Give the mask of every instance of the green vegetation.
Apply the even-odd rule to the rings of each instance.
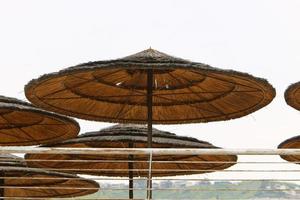
[[[162,181],[159,183],[154,184],[154,190],[153,195],[154,199],[204,199],[208,200],[227,199],[253,199],[300,199],[300,185],[293,183],[262,181],[248,181],[232,183],[233,182],[220,182],[212,183],[207,181],[203,182],[199,182],[187,185],[187,182],[183,181],[178,181],[174,182],[168,181]],[[106,199],[104,198],[124,199],[128,198],[128,192],[126,189],[127,185],[123,184],[106,184],[102,186],[103,190],[96,193],[85,198],[95,198]],[[135,190],[135,198],[139,198],[144,199],[146,194],[144,190]],[[144,188],[145,184],[140,182],[135,184],[135,188]],[[106,190],[112,188],[120,188],[125,190]],[[174,190],[174,188],[178,188],[178,190]],[[179,189],[184,189],[184,191]]]

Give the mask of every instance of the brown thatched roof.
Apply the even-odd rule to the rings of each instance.
[[[26,102],[13,98],[8,97],[0,96],[0,146],[8,146],[31,145],[36,145],[48,143],[76,137],[78,135],[80,128],[78,123],[74,120],[67,117],[50,112],[37,108],[30,104]]]
[[[81,178],[77,176],[64,173],[50,171],[46,171],[42,169],[29,168],[25,166],[20,166],[20,161],[23,165],[24,163],[21,158],[16,158],[15,156],[5,155],[1,155],[0,159],[3,159],[7,161],[7,163],[0,163],[0,173],[1,177],[4,177],[4,182],[2,186],[6,187],[3,192],[5,193],[0,195],[6,198],[10,197],[21,198],[53,198],[70,197],[74,197],[86,195],[94,193],[98,191],[99,185],[94,181],[86,179]],[[8,161],[11,165],[7,165]],[[11,164],[15,162],[15,165]],[[40,188],[33,188],[38,187]],[[89,188],[91,189],[84,189]]]
[[[76,138],[59,142],[53,145],[61,145],[78,143],[87,142],[97,143],[90,147],[97,147],[101,148],[103,142],[108,142],[115,143],[115,149],[120,147],[119,143],[125,143],[125,146],[122,145],[122,147],[127,147],[127,142],[132,142],[136,144],[141,142],[141,148],[146,148],[145,143],[147,143],[147,127],[144,125],[122,124],[118,124],[98,131],[85,133],[80,135]],[[197,148],[216,148],[211,144],[207,142],[199,140],[195,138],[183,136],[179,136],[173,133],[156,129],[157,128],[152,128],[153,144],[164,146],[168,146],[165,148],[179,148],[177,147],[186,148],[192,147]],[[114,144],[111,144],[112,147]]]
[[[289,86],[285,92],[285,99],[288,105],[289,105],[294,108],[298,110],[300,110],[300,82],[296,82],[298,83],[295,83]]]
[[[44,168],[51,168],[55,170],[66,170],[76,173],[88,174],[106,176],[123,176],[128,177],[128,166],[129,160],[128,155],[63,155],[27,154],[25,157],[29,166]],[[47,146],[56,147],[69,147],[74,148],[78,147],[85,148],[147,148],[147,130],[145,126],[125,125],[116,125],[96,132],[88,133],[78,136],[78,138],[68,140]],[[198,174],[212,172],[216,170],[222,170],[234,165],[237,159],[237,156],[209,155],[153,155],[153,161],[157,161],[152,164],[152,176],[168,176],[181,175]],[[167,132],[154,129],[153,134],[153,148],[219,148],[207,142],[200,141],[194,138],[179,136]],[[147,176],[148,162],[148,155],[132,155],[134,172],[134,176]],[[48,160],[36,162],[31,160],[40,160]],[[90,160],[92,162],[81,161],[79,160]],[[163,161],[177,161],[168,163]],[[97,162],[91,160],[101,160]],[[178,163],[178,161],[183,161],[182,163]],[[76,160],[73,163],[71,160]],[[57,160],[55,161],[48,161],[50,160]],[[69,160],[68,162],[63,161]]]
[[[84,119],[100,121],[128,123],[145,123],[147,119],[147,104],[146,100],[147,78],[147,69],[153,70],[153,124],[168,124],[202,122],[225,120],[241,117],[251,113],[269,104],[275,96],[275,89],[265,80],[243,73],[230,70],[223,70],[200,63],[192,62],[182,59],[173,57],[152,49],[149,49],[121,59],[85,63],[58,72],[45,75],[28,83],[25,89],[26,97],[34,104],[45,109]]]
[[[279,144],[278,148],[289,149],[299,149],[300,147],[300,136],[297,136],[293,137],[284,141],[280,144]],[[300,162],[300,155],[281,155],[281,159],[282,158],[285,160],[292,162]]]

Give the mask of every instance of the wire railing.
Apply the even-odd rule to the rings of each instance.
[[[54,155],[68,154],[77,155],[96,155],[100,157],[88,159],[76,158],[66,160],[56,159],[30,159],[31,163],[45,163],[59,162],[63,164],[74,163],[122,163],[147,164],[149,168],[137,168],[129,169],[108,167],[99,169],[79,168],[66,168],[48,167],[42,168],[51,171],[57,171],[67,173],[74,173],[81,174],[77,177],[24,177],[20,180],[19,176],[0,176],[0,180],[11,181],[48,180],[60,181],[71,180],[83,180],[90,179],[99,183],[100,188],[97,193],[86,196],[67,198],[61,199],[88,199],[92,200],[109,199],[128,199],[128,190],[134,191],[135,195],[134,199],[147,199],[147,192],[152,191],[154,199],[255,199],[259,200],[274,199],[300,199],[300,169],[299,162],[287,162],[280,158],[279,155],[289,155],[300,156],[300,149],[154,149],[132,148],[59,148],[33,147],[0,147],[0,154],[36,154],[45,155],[49,154]],[[239,156],[238,161],[217,161],[157,160],[153,159],[147,160],[135,160],[101,159],[101,155],[127,155],[146,156],[151,155],[152,157],[161,156],[183,155],[187,156],[196,155],[235,155]],[[53,189],[56,190],[72,190],[76,189],[89,190],[95,190],[95,187],[88,187],[72,185],[39,185],[27,186],[0,184],[0,190],[37,189],[44,191]],[[236,164],[229,168],[213,170],[209,169],[168,169],[168,164],[183,164],[181,163],[196,164]],[[131,179],[127,177],[115,177],[88,175],[88,172],[103,172],[125,172],[123,171],[142,172],[148,175],[146,176],[135,177]],[[183,174],[186,172],[193,173],[193,175],[184,176],[152,177],[155,172],[160,172],[165,173],[174,171]],[[47,199],[47,198],[19,196],[4,196],[0,199]],[[15,159],[5,158],[0,158],[0,163],[12,161]],[[166,165],[166,168],[160,169],[154,168],[155,164]],[[134,186],[129,189],[128,184],[128,180],[134,180]],[[153,184],[151,187],[145,183],[150,179]],[[1,168],[9,168],[10,166],[0,167]]]

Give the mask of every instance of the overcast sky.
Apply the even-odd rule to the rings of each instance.
[[[114,0],[100,1],[84,0],[80,1],[72,0],[31,1],[0,0],[0,94],[3,95],[25,99],[23,88],[28,81],[43,74],[57,71],[64,68],[89,61],[102,60],[123,57],[151,47],[158,50],[172,55],[226,69],[231,69],[252,74],[258,77],[266,78],[277,89],[277,95],[273,102],[266,107],[248,116],[230,121],[172,126],[157,126],[162,129],[172,131],[179,135],[187,135],[211,142],[215,145],[228,148],[276,148],[279,143],[288,138],[300,134],[300,113],[287,105],[283,97],[284,90],[292,83],[300,81],[300,1],[294,0],[250,0],[246,1],[234,0],[193,0],[172,1],[168,0],[134,1]],[[82,127],[82,132],[97,130],[111,124],[90,122],[79,120]]]

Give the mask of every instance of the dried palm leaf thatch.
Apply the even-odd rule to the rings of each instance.
[[[299,149],[300,147],[300,136],[296,136],[286,140],[279,145],[278,148],[289,149]],[[291,162],[300,162],[300,155],[281,155],[281,158],[287,161]],[[297,163],[299,164],[300,164],[300,163]]]
[[[50,171],[46,171],[42,169],[38,169],[30,168],[26,167],[25,162],[20,158],[10,155],[1,154],[0,159],[7,163],[0,162],[0,174],[1,178],[0,180],[0,184],[3,188],[0,189],[0,193],[1,197],[6,198],[50,198],[73,197],[81,196],[91,194],[97,192],[99,188],[99,184],[94,181],[86,179],[81,178],[77,176],[64,173]]]
[[[0,96],[0,146],[11,146],[32,145],[36,145],[48,143],[76,137],[78,135],[80,128],[78,123],[74,120],[64,116],[56,114],[37,108],[30,104],[26,102],[16,99],[8,97]]]
[[[300,82],[296,82],[298,83],[295,83],[289,86],[285,92],[285,99],[287,103],[287,104],[296,109],[300,111]]]
[[[25,88],[26,97],[34,104],[44,109],[79,118],[90,120],[127,123],[147,123],[147,75],[150,69],[153,74],[153,83],[152,87],[153,93],[153,124],[169,124],[203,122],[226,120],[242,117],[255,111],[269,104],[275,96],[275,90],[266,80],[255,77],[245,73],[214,68],[204,64],[189,61],[171,56],[152,49],[149,49],[121,59],[85,63],[58,72],[45,75],[28,83]]]
[[[94,155],[50,154],[27,154],[25,157],[29,166],[43,168],[51,168],[55,170],[68,169],[73,173],[86,174],[105,176],[112,176],[129,177],[129,168],[133,169],[133,176],[148,176],[148,155]],[[147,148],[147,128],[142,125],[133,125],[117,125],[95,132],[88,133],[78,136],[77,138],[64,141],[51,145],[51,147],[90,148]],[[157,177],[168,176],[198,174],[212,172],[216,170],[222,170],[228,168],[236,163],[237,157],[233,155],[157,155],[153,155],[152,175]],[[153,148],[218,148],[207,142],[200,141],[194,138],[179,136],[165,131],[161,131],[157,129],[153,129]],[[45,160],[47,161],[36,162],[36,160]]]

